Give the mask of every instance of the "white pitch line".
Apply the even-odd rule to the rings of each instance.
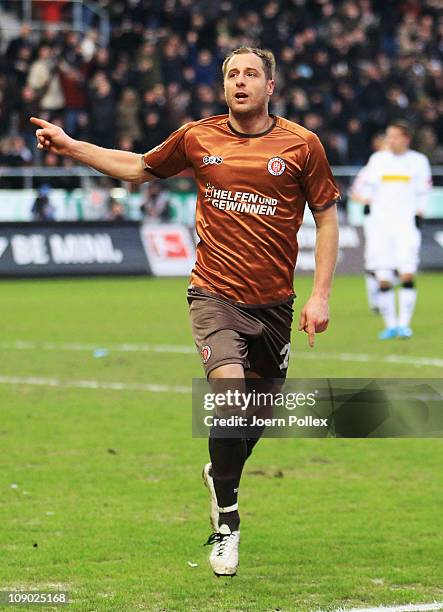
[[[443,610],[443,603],[434,603],[432,604],[413,604],[396,606],[388,607],[383,606],[375,608],[352,608],[354,609],[339,608],[333,612],[427,612]]]
[[[139,383],[111,382],[91,380],[62,380],[55,378],[38,377],[30,376],[26,377],[12,376],[4,376],[0,375],[0,384],[9,385],[19,385],[42,386],[68,388],[78,388],[95,390],[100,389],[119,391],[139,391],[157,393],[176,393],[183,394],[192,392],[192,387],[177,385],[167,385],[144,383]],[[415,398],[424,401],[436,401],[434,396],[419,395]],[[399,399],[404,399],[401,395]]]
[[[65,343],[18,341],[14,342],[0,342],[0,350],[34,350],[57,351],[94,351],[103,348],[110,352],[144,352],[182,354],[196,354],[196,348],[186,345],[166,345],[125,343],[112,345],[103,344]],[[334,360],[348,362],[367,362],[402,364],[412,365],[418,367],[443,367],[443,359],[423,356],[387,355],[386,356],[361,353],[331,353],[313,351],[309,352],[294,352],[294,359]]]
[[[34,377],[0,376],[0,384],[22,385],[41,386],[68,388],[101,389],[117,391],[140,391],[156,393],[191,393],[191,387],[176,385],[168,385],[118,382],[108,382],[92,380],[62,380],[54,378]]]
[[[294,353],[295,358],[334,360],[350,362],[368,362],[387,363],[406,364],[413,365],[418,367],[422,366],[443,367],[443,359],[428,357],[393,355],[382,356],[366,354],[352,353],[320,353],[313,351],[314,352]]]
[[[196,353],[196,349],[191,346],[163,345],[141,344],[136,344],[126,343],[113,345],[78,343],[74,343],[60,342],[62,343],[45,342],[15,341],[17,342],[0,342],[0,349],[9,350],[27,350],[64,351],[93,351],[104,348],[109,351],[120,352],[146,352],[169,353],[177,353],[190,354]]]

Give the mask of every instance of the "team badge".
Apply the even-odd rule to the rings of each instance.
[[[203,346],[200,352],[201,352],[201,355],[203,363],[206,364],[210,358],[212,352],[210,346],[206,345],[204,346]]]
[[[268,165],[267,167],[270,174],[274,176],[279,176],[283,174],[285,170],[286,166],[285,162],[282,158],[278,157],[274,157],[269,160]]]

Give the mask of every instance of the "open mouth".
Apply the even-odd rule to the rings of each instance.
[[[242,92],[238,92],[235,94],[235,98],[238,100],[243,100],[248,98],[248,95],[246,93]]]

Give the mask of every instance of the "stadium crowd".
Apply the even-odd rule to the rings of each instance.
[[[51,24],[65,18],[69,3],[42,2],[40,17],[48,26],[40,33],[23,24],[18,36],[9,41],[0,30],[0,165],[66,164],[50,153],[42,154],[34,147],[34,130],[28,122],[29,115],[38,115],[62,125],[71,136],[105,146],[143,152],[161,142],[169,133],[187,121],[226,112],[220,66],[224,55],[235,46],[248,45],[270,48],[276,55],[278,66],[277,89],[272,99],[271,111],[302,124],[321,136],[331,164],[362,165],[371,153],[371,138],[395,118],[407,119],[417,128],[415,147],[430,157],[432,164],[443,164],[443,67],[443,15],[439,9],[440,0],[255,0],[223,0],[211,4],[200,0],[104,0],[99,3],[108,10],[111,20],[110,42],[106,47],[100,46],[97,25],[91,17],[84,16],[89,25],[84,34],[53,29]],[[13,9],[17,3],[2,1],[3,10]],[[48,10],[56,3],[57,11]]]

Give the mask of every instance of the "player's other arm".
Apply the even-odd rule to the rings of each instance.
[[[332,175],[325,152],[317,136],[309,132],[307,141],[308,147],[305,166],[300,178],[302,188],[314,217],[316,225],[316,242],[315,259],[316,263],[312,293],[302,310],[299,322],[299,330],[303,330],[308,334],[309,344],[313,348],[315,333],[326,331],[329,321],[329,296],[338,253],[338,221],[336,205],[340,195]]]
[[[416,221],[417,227],[420,227],[423,218],[429,205],[429,200],[432,190],[432,173],[428,158],[422,154],[417,154],[417,162],[416,162],[418,173],[416,191]]]
[[[338,253],[338,242],[339,234],[337,210],[335,205],[320,212],[313,212],[316,226],[315,269],[312,292],[300,315],[299,330],[303,330],[309,335],[309,346],[313,347],[315,334],[326,330],[329,322],[329,300],[334,272]]]
[[[76,140],[64,132],[62,128],[39,118],[33,117],[29,120],[38,127],[36,131],[37,147],[60,155],[67,156],[104,174],[123,180],[136,183],[140,183],[154,180],[156,177],[146,171],[142,155],[130,152],[103,148],[90,143]]]
[[[371,200],[366,177],[367,171],[367,165],[359,171],[354,180],[349,190],[349,195],[352,199],[354,201],[365,206],[369,206]]]

